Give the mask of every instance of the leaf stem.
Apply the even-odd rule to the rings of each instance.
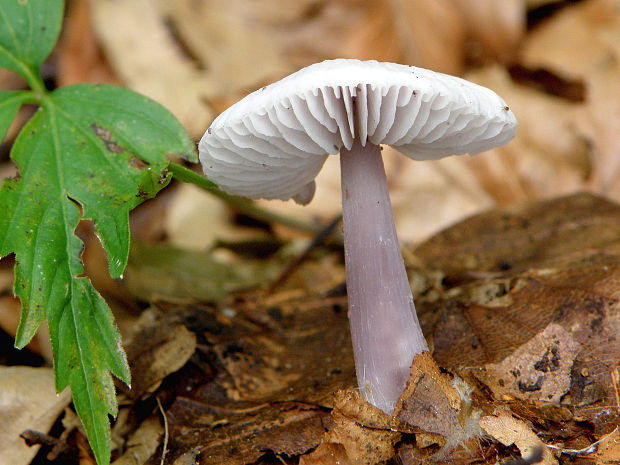
[[[21,66],[23,72],[21,74],[26,81],[28,85],[31,89],[37,101],[41,101],[41,100],[47,93],[44,83],[39,73],[27,66]]]
[[[255,204],[250,200],[240,197],[231,195],[224,192],[213,182],[193,171],[177,163],[171,162],[169,168],[175,178],[183,182],[193,184],[208,192],[226,202],[230,207],[239,212],[261,221],[277,223],[295,229],[316,234],[323,230],[323,225],[307,222],[279,214],[260,207]]]

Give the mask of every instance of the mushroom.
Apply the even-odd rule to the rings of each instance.
[[[387,144],[414,160],[438,159],[451,154],[473,154],[502,145],[513,137],[517,122],[506,103],[491,90],[459,78],[411,66],[349,59],[336,59],[314,64],[250,94],[219,115],[207,130],[199,144],[200,159],[206,176],[228,193],[249,197],[286,200],[292,198],[304,205],[314,196],[314,180],[328,155],[340,152],[346,274],[350,325],[358,384],[367,401],[390,414],[406,384],[414,356],[428,349],[419,324],[393,220],[380,144]]]

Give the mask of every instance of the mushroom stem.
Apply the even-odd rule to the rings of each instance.
[[[358,384],[361,391],[368,401],[385,412],[391,413],[408,380],[411,364],[414,356],[428,349],[417,318],[410,286],[406,272],[395,228],[380,147],[367,142],[364,148],[357,140],[350,150],[342,149],[340,153],[346,273],[350,323]]]

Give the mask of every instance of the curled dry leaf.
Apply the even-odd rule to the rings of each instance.
[[[0,465],[28,465],[36,454],[39,447],[28,447],[20,437],[20,433],[27,429],[34,430],[47,433],[65,407],[69,404],[71,397],[70,390],[65,390],[60,395],[56,395],[53,370],[48,368],[14,367],[0,367],[0,423]]]
[[[140,425],[128,440],[126,446],[126,452],[111,464],[114,465],[143,465],[155,452],[160,444],[160,438],[164,432],[164,428],[158,417],[149,417]]]
[[[542,449],[542,459],[536,463],[544,465],[554,465],[558,463],[553,454],[527,425],[526,423],[513,417],[506,412],[496,416],[485,416],[480,419],[480,425],[486,432],[504,445],[510,445],[514,444],[518,447],[521,454],[524,459],[536,454],[537,450]]]
[[[346,450],[343,445],[332,443],[321,443],[312,453],[305,455],[300,458],[299,465],[331,465],[335,464],[342,465],[353,465],[353,462],[348,457]]]
[[[461,400],[457,391],[451,384],[448,376],[440,372],[439,368],[428,352],[423,352],[415,357],[412,364],[410,377],[405,388],[394,409],[394,415],[401,420],[410,425],[415,426],[426,432],[448,437],[452,436],[460,426],[459,413],[461,406]]]
[[[196,347],[196,336],[180,323],[171,321],[171,315],[165,315],[155,309],[151,309],[143,312],[137,322],[132,326],[132,332],[125,343],[125,347],[132,375],[132,389],[123,389],[127,396],[135,400],[157,389],[164,378],[184,366],[190,357],[194,354]]]
[[[323,444],[339,444],[343,446],[348,460],[354,465],[374,465],[385,461],[394,456],[394,445],[399,440],[401,435],[395,427],[395,420],[370,404],[360,396],[359,392],[350,390],[337,393],[335,397],[334,408],[331,415],[329,431],[324,435]]]

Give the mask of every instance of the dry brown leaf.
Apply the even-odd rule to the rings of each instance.
[[[214,86],[207,98],[211,98],[244,89],[254,89],[261,83],[269,81],[292,70],[282,59],[281,47],[271,30],[272,26],[262,10],[265,2],[249,2],[242,0],[231,0],[224,2],[198,2],[190,0],[178,0],[174,2],[159,0],[162,17],[167,19],[200,67],[206,71],[203,75]]]
[[[485,416],[480,419],[480,426],[490,435],[503,444],[508,446],[514,444],[518,447],[523,458],[526,459],[538,448],[542,448],[542,459],[539,463],[543,465],[554,465],[558,463],[556,459],[552,453],[528,426],[525,422],[517,419],[506,413],[503,413],[497,416]]]
[[[231,210],[219,199],[192,184],[181,184],[172,194],[169,200],[167,211],[164,221],[164,228],[167,240],[170,245],[187,249],[204,251],[211,249],[219,239],[230,242],[253,239],[258,240],[266,236],[258,228],[246,228],[233,224]]]
[[[300,458],[299,465],[353,465],[353,464],[347,455],[346,449],[341,444],[329,443],[322,443],[311,453],[303,456]]]
[[[541,332],[551,323],[561,325],[582,348],[574,359],[570,379],[570,390],[562,402],[573,407],[575,414],[593,423],[599,432],[617,422],[619,413],[613,408],[615,396],[610,374],[620,360],[620,347],[617,342],[620,326],[619,298],[620,252],[618,242],[620,227],[620,209],[615,205],[587,194],[582,194],[555,200],[482,214],[443,232],[418,248],[415,253],[428,266],[443,270],[448,289],[443,291],[443,298],[423,293],[416,302],[421,321],[433,343],[435,360],[442,366],[467,372],[490,363],[499,363]],[[566,386],[557,385],[563,392]]]
[[[569,102],[514,83],[505,69],[495,66],[490,66],[467,74],[466,78],[496,91],[507,101],[519,122],[516,137],[506,145],[469,159],[470,168],[486,191],[500,204],[506,204],[561,195],[574,192],[582,188],[591,169],[587,145],[575,130],[574,119],[583,105]]]
[[[193,354],[196,348],[196,336],[181,324],[175,324],[155,309],[144,311],[132,327],[132,333],[124,343],[132,375],[132,384],[131,389],[124,389],[126,395],[135,400],[157,389],[164,378],[180,369]]]
[[[454,6],[465,21],[468,35],[472,41],[471,47],[476,54],[503,62],[509,62],[513,59],[518,45],[522,39],[525,32],[526,12],[523,0],[504,0],[500,2],[493,0],[452,0]]]
[[[592,145],[593,169],[590,184],[591,188],[615,199],[620,199],[620,136],[620,71],[620,47],[618,53],[593,67],[584,78],[587,92],[587,98],[584,110],[577,117],[577,127]]]
[[[68,389],[57,395],[55,389],[53,369],[47,368],[12,367],[0,367],[0,427],[0,465],[28,465],[39,450],[38,446],[28,447],[19,435],[26,429],[30,429],[47,433],[60,414],[70,401],[71,395]]]
[[[191,58],[185,55],[166,24],[165,3],[147,0],[128,0],[120,2],[111,0],[90,0],[93,21],[95,30],[113,70],[125,85],[152,98],[161,103],[174,113],[193,137],[200,136],[213,117],[210,107],[204,101],[213,94],[214,83],[199,69]]]
[[[165,314],[174,321],[185,320],[199,336],[202,343],[194,359],[204,359],[196,375],[191,362],[176,379],[193,381],[194,386],[183,387],[167,412],[171,430],[171,461],[191,450],[200,450],[199,462],[205,464],[251,464],[267,450],[277,454],[300,455],[318,446],[325,431],[324,420],[329,414],[322,406],[331,405],[334,391],[353,386],[355,378],[346,312],[334,310],[334,305],[342,305],[342,297],[327,303],[322,298],[309,296],[307,290],[292,296],[284,290],[282,294],[261,300],[259,307],[253,295],[244,303],[240,296],[220,309],[180,306],[165,309]]]
[[[70,4],[65,19],[60,40],[55,50],[57,69],[57,86],[63,86],[82,82],[99,83],[107,83],[118,84],[118,80],[113,74],[95,37],[90,17],[90,5],[88,1],[80,0]]]
[[[525,0],[526,6],[530,9],[540,7],[551,3],[555,3],[558,1],[556,0]]]
[[[504,272],[524,272],[532,268],[547,268],[563,257],[579,256],[579,252],[585,255],[614,246],[620,236],[620,206],[601,198],[586,193],[534,203],[526,203],[489,211],[468,219],[441,232],[416,248],[415,253],[427,266],[440,270],[451,280],[462,283],[477,278],[497,278],[498,287]]]
[[[336,394],[331,419],[330,427],[323,440],[323,444],[341,444],[344,448],[348,459],[352,465],[374,465],[394,457],[394,445],[399,440],[401,435],[394,427],[394,421],[391,417],[380,411],[361,397],[358,391],[342,391]]]
[[[596,451],[592,454],[581,454],[586,457],[590,458],[601,464],[612,464],[617,463],[620,457],[620,429],[616,428],[613,432],[603,438],[597,446]]]
[[[562,397],[569,391],[571,384],[571,370],[575,358],[581,347],[564,328],[551,322],[546,328],[499,363],[487,364],[478,372],[474,372],[475,376],[489,387],[497,399],[501,399],[505,396],[526,400],[533,400],[545,402],[559,403]]]
[[[459,413],[461,406],[461,400],[458,393],[451,384],[449,377],[441,372],[429,352],[423,352],[414,357],[408,382],[394,409],[394,416],[406,423],[419,428],[424,432],[436,434],[447,438],[453,435],[460,428]]]
[[[160,439],[164,431],[164,428],[159,418],[154,416],[146,419],[136,430],[128,440],[126,446],[126,452],[110,465],[144,465],[150,457],[155,453],[160,444]]]
[[[292,8],[289,3],[279,0],[212,2],[197,2],[190,0],[165,1],[129,0],[121,2],[110,0],[90,0],[95,30],[112,68],[124,84],[161,102],[177,115],[193,137],[198,139],[214,115],[212,108],[222,109],[245,93],[310,63],[336,57],[372,58],[384,61],[403,61],[452,73],[461,73],[463,58],[463,28],[461,19],[448,0],[424,1],[383,0],[379,3],[360,0],[300,1]]]
[[[342,56],[354,58],[399,62],[432,69],[452,74],[458,74],[462,71],[464,52],[462,45],[464,38],[464,29],[462,21],[449,0],[437,0],[430,2],[423,0],[381,0],[370,2],[357,2],[364,8],[364,18],[349,31],[346,41],[339,51]]]
[[[557,72],[570,79],[582,79],[586,77],[592,68],[605,61],[609,56],[611,43],[619,44],[620,38],[620,8],[617,0],[587,0],[562,10],[547,21],[541,24],[528,35],[521,49],[521,61],[527,66],[535,68],[540,67]]]

